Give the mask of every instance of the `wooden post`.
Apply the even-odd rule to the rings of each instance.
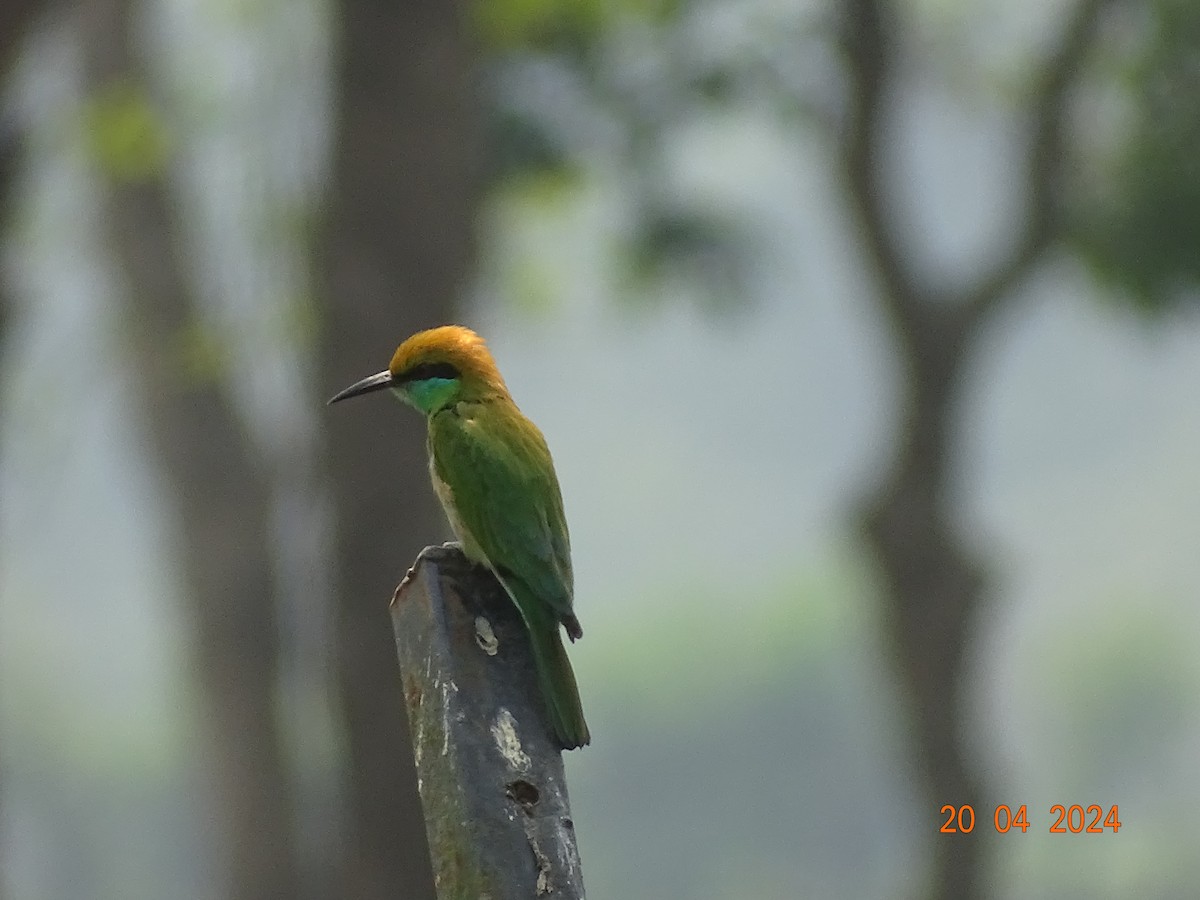
[[[584,900],[584,891],[561,754],[547,724],[525,627],[512,603],[489,571],[471,564],[454,544],[425,549],[392,598],[392,617],[411,732],[419,786],[439,900],[527,900],[547,896],[555,900]]]

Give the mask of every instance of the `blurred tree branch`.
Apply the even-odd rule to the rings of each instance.
[[[1067,152],[1065,137],[1068,104],[1107,0],[1079,0],[1068,14],[1060,36],[1037,75],[1028,108],[1030,124],[1024,187],[1029,211],[1010,253],[972,284],[958,290],[927,282],[901,248],[899,229],[888,213],[883,157],[887,147],[888,102],[896,88],[900,20],[886,0],[852,0],[843,7],[841,42],[849,85],[848,112],[839,143],[844,192],[878,288],[877,297],[898,338],[904,377],[903,413],[897,436],[897,454],[885,479],[867,499],[858,519],[883,571],[885,619],[892,648],[913,711],[913,736],[927,811],[968,802],[981,810],[992,793],[968,753],[962,692],[966,682],[967,644],[987,589],[986,570],[956,537],[950,500],[955,414],[971,345],[986,316],[1014,298],[1014,289],[1064,235],[1058,194]],[[987,895],[983,829],[972,836],[935,844],[930,896],[943,900],[969,900]]]
[[[1042,64],[1034,79],[1034,89],[1029,101],[1030,113],[1025,165],[1026,201],[1025,225],[1008,256],[1000,261],[991,272],[983,275],[966,293],[966,302],[975,317],[984,316],[1010,296],[1013,289],[1037,264],[1045,252],[1061,239],[1065,221],[1060,188],[1069,154],[1066,137],[1070,123],[1069,106],[1072,91],[1077,87],[1086,56],[1095,44],[1103,10],[1118,0],[1078,0],[1066,16],[1057,44]]]
[[[263,465],[241,424],[226,380],[192,370],[185,364],[187,342],[203,318],[188,276],[181,224],[168,188],[169,136],[156,113],[131,35],[136,22],[134,0],[84,0],[79,20],[88,84],[88,139],[104,192],[100,218],[125,287],[124,328],[133,361],[132,386],[177,520],[180,560],[188,605],[207,750],[204,762],[215,786],[224,887],[219,894],[239,900],[297,896],[289,779],[281,750],[275,697],[278,645],[269,548],[270,486]]]
[[[337,7],[336,131],[329,200],[318,247],[323,316],[320,381],[329,393],[385,366],[398,341],[417,330],[451,321],[474,276],[476,215],[481,193],[481,111],[478,107],[477,51],[466,34],[470,11],[465,4],[430,0],[384,3],[377,0],[342,0]],[[429,484],[422,424],[403,410],[376,404],[348,405],[329,417],[327,435],[331,490],[337,522],[334,581],[338,636],[336,655],[349,764],[350,825],[347,881],[342,895],[362,900],[433,900],[434,888],[387,605],[395,586],[418,551],[444,534],[446,528]]]
[[[892,87],[895,30],[898,23],[893,20],[891,7],[877,0],[850,0],[845,4],[841,38],[850,90],[846,120],[841,136],[840,157],[847,193],[861,231],[862,242],[897,327],[906,331],[917,316],[916,277],[911,273],[897,244],[894,226],[889,221],[880,155],[886,143],[883,137],[888,94]]]

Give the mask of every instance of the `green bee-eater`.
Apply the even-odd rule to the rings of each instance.
[[[445,326],[414,334],[398,347],[387,370],[361,380],[333,397],[330,403],[387,388],[426,416],[432,484],[467,558],[486,566],[495,576],[518,609],[530,635],[537,670],[553,731],[567,750],[590,742],[576,682],[559,630],[561,624],[573,641],[583,634],[573,610],[573,580],[568,533],[560,491],[551,456],[541,431],[517,408],[482,337],[461,326]]]

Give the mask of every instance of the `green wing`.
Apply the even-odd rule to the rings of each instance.
[[[549,451],[541,432],[510,403],[486,402],[457,404],[431,417],[429,436],[435,476],[449,489],[454,509],[453,514],[502,580],[517,578],[530,593],[553,609],[559,619],[573,619],[573,581],[568,534],[560,491]]]

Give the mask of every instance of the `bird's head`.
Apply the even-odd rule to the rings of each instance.
[[[388,369],[357,382],[331,398],[330,403],[388,388],[400,398],[428,416],[447,406],[462,400],[480,400],[491,396],[508,397],[507,388],[483,339],[467,327],[449,325],[420,332],[406,339],[395,351]]]

